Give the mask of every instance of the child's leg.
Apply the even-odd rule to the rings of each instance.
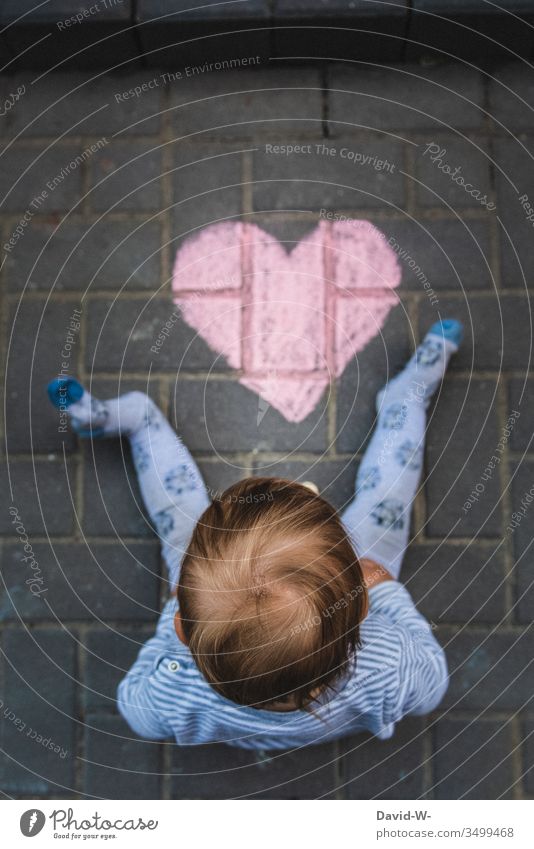
[[[375,430],[360,466],[356,481],[356,497],[343,514],[343,520],[359,557],[369,557],[387,568],[397,580],[409,536],[411,507],[421,478],[426,424],[426,412],[432,396],[443,378],[450,357],[458,348],[462,335],[462,326],[454,320],[445,320],[433,326],[403,371],[378,393],[377,400],[378,419]]]
[[[143,498],[148,513],[162,541],[162,552],[168,568],[171,590],[176,585],[183,555],[199,517],[209,504],[209,497],[196,464],[159,409],[148,396],[140,392],[131,392],[107,401],[94,399],[76,380],[60,378],[51,382],[48,389],[50,399],[55,406],[64,406],[71,417],[71,425],[82,436],[126,436],[129,440]]]

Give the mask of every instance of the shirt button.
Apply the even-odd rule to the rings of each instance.
[[[176,661],[173,661],[169,662],[168,667],[169,671],[174,672],[178,671],[180,668],[180,663]]]

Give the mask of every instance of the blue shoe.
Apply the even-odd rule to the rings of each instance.
[[[65,407],[67,408],[81,399],[85,391],[82,385],[76,379],[72,378],[61,377],[53,380],[48,384],[47,389],[48,395],[51,402],[56,408]]]
[[[430,334],[435,335],[448,340],[458,347],[459,347],[463,339],[464,332],[463,325],[460,321],[453,319],[444,319],[433,324],[427,333]]]

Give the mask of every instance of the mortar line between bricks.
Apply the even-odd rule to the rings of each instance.
[[[91,164],[90,162],[91,156],[82,161],[80,173],[80,196],[81,204],[78,200],[75,207],[79,208],[82,215],[91,210],[90,193],[92,188],[91,183]],[[84,150],[88,149],[91,142],[88,141],[88,137],[82,137],[81,145],[82,144]]]
[[[83,701],[82,688],[78,686],[74,686],[74,698],[73,702],[75,721],[74,726],[75,748],[73,769],[74,775],[74,785],[78,794],[83,794],[83,765],[85,762],[85,748],[83,712]],[[76,648],[74,655],[74,664],[75,664],[73,677],[75,682],[81,682],[82,678],[84,662],[80,635],[77,635]]]
[[[482,124],[482,131],[486,133],[490,136],[494,134],[496,127],[494,122],[491,117],[492,113],[491,94],[491,82],[488,74],[483,73],[482,76],[482,91],[481,106],[483,111]]]
[[[429,723],[428,716],[423,719],[424,727],[422,738],[423,774],[423,789],[422,798],[427,799],[431,799],[435,798],[433,790],[435,784],[434,771],[434,751],[432,733]]]
[[[252,152],[244,152],[242,156],[241,170],[242,178],[241,207],[241,211],[246,221],[254,213],[253,202],[254,179],[253,158]]]
[[[406,201],[405,204],[405,209],[408,215],[415,219],[417,215],[416,190],[415,180],[409,178],[409,175],[414,175],[416,170],[415,163],[415,152],[411,146],[407,145],[403,153],[403,163],[404,177],[403,181]]]
[[[291,461],[312,462],[326,463],[334,459],[338,462],[349,462],[363,459],[363,452],[335,454],[335,458],[328,458],[322,451],[312,452],[291,452]],[[10,452],[9,458],[12,463],[24,463],[33,460],[42,463],[50,463],[50,452],[34,453]],[[288,459],[288,451],[261,451],[262,457],[268,461],[282,461]],[[209,453],[205,450],[198,450],[192,449],[192,453],[195,459],[204,462],[219,462],[219,458],[213,453]],[[254,449],[248,449],[244,451],[225,451],[220,454],[235,460],[246,460]],[[534,452],[509,451],[509,460],[534,460]],[[67,453],[67,458],[75,460],[77,451]],[[161,407],[165,412],[165,393]],[[439,540],[439,536],[433,539]],[[458,540],[461,537],[453,537]]]
[[[24,454],[10,455],[10,462],[19,463],[26,463],[33,460],[43,463],[50,463],[50,453],[45,454]],[[229,458],[236,461],[242,460],[247,461],[253,453],[253,449],[247,449],[246,451],[234,452],[230,451],[220,452],[225,458]],[[213,453],[209,454],[203,451],[203,452],[192,450],[191,453],[197,461],[218,463],[221,459]],[[294,458],[304,462],[314,461],[323,456],[321,453],[310,455],[299,454],[292,455],[292,459]],[[275,461],[287,459],[287,452],[279,452],[279,454],[271,458]],[[66,456],[74,462],[76,458],[76,452],[71,453]],[[350,455],[347,459],[349,460],[360,455]],[[265,456],[263,451],[261,456]]]
[[[503,289],[500,250],[500,236],[497,215],[492,215],[489,219],[489,238],[490,252],[489,263],[498,297],[502,291],[503,294],[509,290]],[[490,199],[495,205],[498,211],[498,196],[496,184],[496,169],[494,164],[495,154],[492,138],[490,140],[489,183],[489,191]]]
[[[525,297],[525,288],[515,287],[506,287],[496,293],[493,287],[483,288],[466,288],[463,292],[459,292],[457,288],[440,288],[436,290],[439,296],[464,301],[466,292],[471,300],[487,299],[489,295],[497,295],[503,299],[510,297]],[[65,290],[50,292],[44,289],[40,291],[25,292],[24,297],[25,301],[42,302],[49,300],[51,304],[69,302],[75,302],[80,300],[80,289]],[[134,291],[123,291],[120,296],[122,301],[145,303],[147,299],[147,295],[151,295],[151,303],[169,307],[173,306],[169,294],[163,294],[152,297],[153,287],[147,286],[147,288]],[[102,300],[114,301],[117,291],[113,288],[88,290],[84,297],[84,302],[90,304]],[[413,301],[424,302],[428,299],[426,294],[415,289],[405,289],[397,293],[402,303],[409,303]],[[16,303],[20,297],[20,291],[6,292],[6,298],[9,303]]]
[[[0,364],[1,371],[4,376],[1,395],[2,401],[2,411],[0,417],[0,435],[2,442],[0,456],[5,456],[5,437],[6,433],[5,426],[4,410],[7,399],[5,396],[5,382],[7,355],[7,346],[8,330],[10,326],[8,313],[9,303],[7,296],[7,287],[6,272],[2,264],[2,269],[0,272]],[[7,240],[7,236],[8,228],[0,224],[0,235],[3,245]],[[8,260],[5,257],[4,263]]]
[[[521,731],[520,717],[515,713],[509,723],[512,748],[512,767],[514,778],[513,794],[515,799],[522,799],[524,795],[523,754],[523,741]]]
[[[268,127],[251,133],[224,135],[224,128],[202,131],[195,134],[194,138],[178,138],[182,149],[186,151],[213,146],[214,141],[224,147],[237,143],[260,143],[264,140],[269,141],[329,138],[333,143],[367,141],[387,140],[390,135],[401,136],[400,143],[408,145],[410,141],[427,142],[431,138],[438,141],[442,138],[447,142],[455,140],[464,135],[468,141],[487,141],[488,137],[510,139],[510,130],[497,126],[493,126],[488,116],[489,124],[480,128],[458,125],[449,127],[431,126],[412,129],[392,124],[386,127],[376,128],[356,126],[327,136],[317,130],[309,128],[310,122],[323,125],[323,117],[319,118],[306,118],[302,120],[305,129],[277,130]],[[56,135],[37,135],[19,138],[11,150],[27,150],[40,149],[51,144],[57,149],[69,149],[84,144],[94,144],[103,138],[103,134],[81,133],[64,136],[59,140]],[[155,131],[151,133],[118,133],[110,136],[112,142],[123,144],[156,144],[160,133]],[[518,132],[529,134],[529,128],[516,128]],[[9,142],[13,139],[1,138],[1,142]]]
[[[171,277],[172,269],[171,254],[172,234],[172,217],[171,206],[174,198],[173,181],[171,174],[173,159],[172,143],[174,139],[169,109],[171,104],[170,97],[170,86],[164,87],[162,109],[163,110],[160,135],[162,154],[161,166],[163,175],[161,178],[162,205],[163,211],[161,233],[162,242],[160,246],[160,268],[161,278],[160,285],[171,295]]]
[[[161,772],[161,798],[167,800],[172,799],[172,782],[171,778],[172,774],[172,767],[171,746],[159,746],[159,747],[160,752]]]
[[[61,211],[45,213],[38,211],[33,214],[32,222],[41,225],[46,224],[56,226],[58,216],[68,214],[68,224],[78,224],[95,223],[102,219],[103,213],[90,211],[82,212],[78,210],[71,212],[66,209]],[[137,211],[133,210],[124,211],[118,210],[113,210],[105,214],[105,220],[114,223],[130,223],[133,218],[134,222],[153,220],[157,212],[142,210]],[[15,225],[20,222],[20,216],[25,210],[15,211],[0,211],[0,221]]]
[[[212,382],[234,382],[242,376],[242,372],[209,372],[201,370],[192,372],[180,372],[180,381],[184,383],[198,381],[205,382],[208,378]],[[500,376],[516,377],[516,374],[505,372],[497,368],[493,370],[488,370],[473,372],[461,370],[448,372],[447,381],[464,381],[470,378],[476,380],[495,380]],[[125,369],[119,371],[92,371],[92,381],[116,380],[120,378],[124,380],[141,380],[146,381],[146,372]],[[169,367],[168,369],[161,368],[161,376],[171,377],[176,374],[176,370]]]
[[[76,515],[74,518],[75,523],[74,528],[74,537],[77,541],[82,539],[83,531],[84,509],[85,461],[85,457],[84,450],[79,440],[75,454],[77,460],[76,467],[77,475],[75,501],[75,507]],[[85,369],[87,350],[88,319],[85,311],[82,315],[82,319],[78,336],[79,342],[77,354],[78,362],[78,374],[83,385],[85,386],[87,377]],[[81,307],[83,311],[85,305],[82,300]]]
[[[5,693],[5,688],[3,678],[3,674],[4,664],[0,661],[0,692]],[[3,648],[2,643],[2,636],[5,624],[5,619],[3,616],[0,620],[0,650],[4,649]],[[0,536],[0,562],[3,563],[4,551],[4,540]]]
[[[504,592],[506,616],[505,622],[515,623],[517,613],[514,609],[515,586],[513,540],[513,534],[504,534],[504,530],[510,523],[512,510],[511,491],[510,461],[507,442],[504,443],[502,455],[502,460],[499,466],[499,477],[501,492],[501,518],[504,544],[503,549],[503,557],[505,577]],[[507,384],[505,378],[498,381],[496,402],[497,419],[501,434],[503,433],[509,416],[507,402],[508,395]]]
[[[370,217],[379,221],[406,221],[406,211],[361,206],[357,208],[349,207],[336,207],[336,211],[349,217]],[[36,212],[33,218],[34,223],[56,225],[58,215],[69,212],[67,224],[95,223],[102,218],[102,213],[90,210],[85,212],[64,210],[56,213]],[[277,209],[260,211],[251,209],[248,214],[251,220],[273,218],[279,221],[301,221],[304,215],[316,222],[318,210],[306,209],[295,211],[275,210]],[[106,221],[117,223],[130,223],[133,219],[136,223],[155,219],[158,214],[157,210],[123,210],[115,209],[105,213]],[[457,216],[445,207],[437,206],[420,208],[419,213],[420,220],[437,221],[457,221]],[[488,213],[478,208],[466,207],[462,209],[462,218],[473,220],[488,221]],[[15,225],[19,223],[21,214],[25,211],[22,209],[11,211],[6,210],[0,211],[0,221]],[[244,188],[252,190],[251,179]],[[251,157],[250,152],[244,156]]]
[[[52,304],[68,302],[79,300],[81,287],[74,289],[65,289],[50,291],[46,289],[28,291],[24,293],[25,301],[36,302],[43,302],[48,299]],[[153,286],[120,292],[122,301],[145,303],[149,294],[151,294],[151,303],[167,307],[171,307],[170,295],[165,293],[154,295]],[[437,290],[440,296],[460,299],[464,298],[467,292],[472,299],[481,299],[495,294],[494,287],[489,286],[485,288],[466,288],[463,292],[459,292],[457,288],[441,288]],[[116,297],[116,287],[111,286],[106,288],[87,290],[84,295],[84,300],[90,304],[103,300],[112,302]],[[400,302],[423,301],[428,297],[423,293],[414,288],[404,289],[398,292]],[[498,292],[502,297],[513,296],[525,297],[525,288],[510,287]],[[6,298],[10,304],[20,299],[21,289],[6,292]]]
[[[106,138],[112,142],[118,142],[131,144],[140,143],[153,143],[157,141],[158,133],[148,134],[133,134],[113,137],[110,133],[109,137],[99,134],[82,133],[82,134],[67,136],[58,139],[56,135],[38,135],[30,137],[19,138],[10,150],[30,150],[39,149],[52,144],[56,150],[67,150],[82,145],[87,146]]]
[[[117,534],[105,535],[84,534],[83,540],[70,535],[45,535],[32,534],[32,543],[39,545],[71,545],[75,542],[81,544],[109,545],[116,544]],[[142,536],[120,535],[121,543],[128,545],[152,545],[159,544],[158,536],[152,533]],[[419,538],[410,541],[410,547],[422,547],[427,546],[431,543],[437,544],[443,542],[442,538],[431,539],[427,538]],[[476,540],[477,547],[493,550],[498,539],[481,538]],[[447,546],[465,547],[469,541],[473,544],[473,539],[448,538]],[[0,537],[5,547],[16,548],[19,544],[14,538],[10,539],[7,534]],[[245,468],[254,474],[262,470],[252,465]],[[453,620],[446,622],[447,625],[452,624]],[[517,623],[513,622],[511,626],[516,627]]]
[[[465,633],[485,639],[495,633],[496,622],[484,623],[479,622],[475,625],[469,625],[466,631],[465,621],[459,622],[448,622],[440,624],[438,633],[446,632],[453,637],[461,633]],[[149,636],[149,630],[154,628],[157,623],[160,611],[153,609],[151,618],[135,619],[131,617],[118,618],[106,617],[104,623],[107,628],[119,629],[127,626],[143,629],[143,637]],[[84,627],[90,632],[95,628],[102,628],[102,621],[94,625],[94,618],[89,616],[85,619],[75,619],[61,618],[62,627],[79,630]],[[35,629],[57,631],[58,625],[57,620],[35,619],[29,625],[28,621],[23,625],[26,630],[31,631]],[[525,636],[525,625],[515,625],[499,629],[498,634],[509,638]],[[5,619],[2,631],[15,630],[21,626],[19,620],[9,620]],[[497,711],[485,711],[483,716],[493,716]],[[455,716],[457,712],[455,708]]]
[[[327,438],[328,448],[327,452],[322,455],[327,459],[337,459],[337,398],[338,382],[336,379],[331,382],[330,387],[327,412]]]
[[[335,740],[333,744],[335,785],[336,783],[335,796],[336,800],[344,800],[346,797],[346,783],[344,780],[344,760],[341,753],[341,746],[339,740]]]
[[[83,539],[80,537],[77,538],[72,535],[46,535],[31,534],[32,542],[36,545],[60,546],[77,544],[78,545],[104,545],[108,546],[117,544],[117,534],[110,533],[109,535],[84,534]],[[120,542],[129,545],[142,545],[154,547],[159,541],[155,533],[151,533],[144,536],[120,535]],[[20,544],[14,537],[11,541],[7,536],[3,536],[4,546],[16,549]]]

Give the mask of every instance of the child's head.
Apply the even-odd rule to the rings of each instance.
[[[359,625],[367,612],[367,596],[358,559],[332,506],[300,484],[276,478],[248,478],[227,489],[203,514],[196,527],[183,562],[178,592],[182,631],[201,673],[219,693],[238,704],[275,709],[303,708],[342,673],[347,661],[359,644]]]

